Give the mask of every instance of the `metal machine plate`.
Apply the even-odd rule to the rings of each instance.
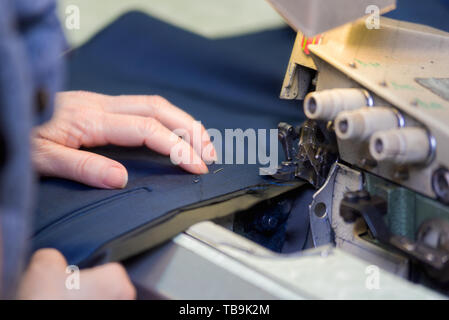
[[[328,246],[307,250],[300,254],[282,255],[271,252],[248,240],[226,229],[211,222],[204,222],[194,226],[162,247],[147,253],[126,263],[126,268],[141,295],[148,297],[183,299],[347,299],[445,299],[442,296],[419,285],[415,285],[339,249]],[[373,271],[378,275],[378,286],[370,286],[369,282]]]

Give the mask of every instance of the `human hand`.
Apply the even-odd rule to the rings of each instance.
[[[79,289],[67,289],[66,282],[70,274],[66,273],[67,263],[65,259],[59,251],[52,249],[43,249],[36,252],[33,256],[29,266],[24,275],[19,289],[18,298],[26,300],[126,300],[135,299],[136,295],[135,289],[132,284],[125,270],[120,264],[112,263],[89,269],[82,270],[79,275]]]
[[[201,125],[201,143],[188,143],[171,131],[181,128],[193,136],[194,125],[199,125],[192,117],[163,98],[158,96],[110,96],[87,92],[66,92],[57,94],[55,113],[51,121],[35,129],[33,135],[33,163],[37,171],[44,176],[52,176],[70,179],[95,187],[110,189],[126,187],[128,176],[127,171],[123,165],[115,161],[99,155],[78,149],[82,147],[103,146],[109,144],[132,147],[145,146],[164,155],[170,155],[171,149],[176,145],[181,152],[190,155],[189,159],[179,164],[184,169],[195,174],[204,174],[209,172],[205,162],[210,163],[216,160],[216,153],[205,128]]]

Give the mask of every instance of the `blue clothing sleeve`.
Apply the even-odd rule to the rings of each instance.
[[[29,136],[32,126],[51,117],[53,96],[60,87],[62,80],[62,62],[61,54],[65,44],[62,33],[57,21],[54,1],[46,0],[35,1],[17,0],[1,0],[0,5],[0,227],[1,261],[0,297],[13,299],[24,263],[29,235],[30,216],[32,204],[32,187],[33,177],[30,162],[30,147]],[[36,98],[40,94],[42,110],[37,110]],[[47,98],[41,99],[44,94]]]

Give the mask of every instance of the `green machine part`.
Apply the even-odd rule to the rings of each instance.
[[[449,222],[449,207],[433,199],[426,197],[411,190],[397,185],[377,176],[365,172],[364,179],[365,189],[372,194],[380,196],[387,200],[388,204],[388,210],[385,217],[385,221],[393,234],[404,236],[415,241],[418,230],[422,223],[431,219],[443,219]]]

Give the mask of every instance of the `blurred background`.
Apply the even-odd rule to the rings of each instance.
[[[141,11],[161,20],[176,26],[211,39],[235,36],[260,31],[278,28],[286,25],[284,21],[266,0],[132,0],[59,0],[59,14],[62,22],[68,16],[66,9],[71,5],[76,5],[80,12],[80,30],[71,30],[64,28],[68,41],[73,48],[83,44],[99,31],[111,23],[126,12],[134,10]],[[449,23],[446,18],[449,7],[449,0],[397,0],[397,9],[387,14],[387,17],[419,23],[426,24],[449,32]]]
[[[62,22],[67,15],[66,8],[71,5],[76,5],[80,11],[81,26],[79,30],[69,30],[64,27],[69,43],[73,46],[78,46],[84,43],[100,30],[113,21],[119,16],[130,10],[138,10],[184,29],[209,38],[218,38],[243,34],[280,27],[285,25],[282,19],[272,7],[265,0],[144,0],[99,0],[95,1],[89,0],[59,0],[59,12]]]

